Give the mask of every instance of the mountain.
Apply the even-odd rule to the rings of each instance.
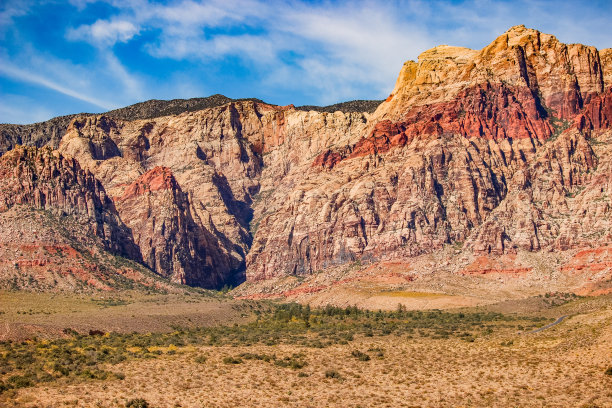
[[[516,25],[480,51],[443,45],[436,47],[405,63],[393,90],[385,101],[359,101],[322,108],[269,105],[259,100],[228,100],[221,96],[185,101],[152,101],[100,115],[79,115],[32,128],[2,125],[0,146],[8,150],[17,142],[40,146],[47,144],[75,160],[99,181],[114,203],[119,218],[129,229],[138,253],[131,257],[174,282],[211,287],[248,281],[237,292],[251,296],[263,291],[277,293],[302,288],[307,292],[339,280],[335,278],[400,261],[408,279],[439,284],[422,276],[435,270],[454,280],[458,276],[496,276],[506,289],[606,291],[612,278],[609,184],[612,160],[612,50],[559,42],[554,36]],[[522,276],[509,287],[503,276]]]
[[[135,262],[140,260],[140,253],[132,238],[130,230],[124,225],[100,182],[89,172],[82,170],[76,161],[50,149],[19,146],[0,157],[0,263],[0,287],[14,289],[47,290],[63,289],[73,291],[108,290],[119,288],[140,288],[148,290],[172,290],[171,286]]]

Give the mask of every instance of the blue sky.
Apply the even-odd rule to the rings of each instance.
[[[490,1],[482,0],[448,1],[403,0],[393,1],[336,1],[190,0],[165,1],[151,0],[85,0],[53,1],[1,0],[0,5],[0,123],[30,123],[61,115],[80,112],[101,112],[149,99],[165,99],[199,97],[219,93],[235,98],[256,97],[275,104],[310,104],[325,105],[353,99],[381,99],[389,95],[404,60],[415,59],[424,50],[440,44],[456,45],[479,49],[512,26],[522,24],[553,34],[566,43],[580,42],[602,48],[612,47],[612,1],[548,1],[540,0]]]

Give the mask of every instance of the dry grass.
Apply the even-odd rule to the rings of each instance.
[[[168,331],[177,326],[184,327],[207,326],[225,323],[244,322],[246,314],[244,310],[248,302],[235,301],[209,291],[162,295],[158,294],[145,294],[137,292],[117,292],[109,294],[65,294],[0,291],[0,341],[9,340],[23,340],[35,337],[39,338],[55,338],[63,334],[64,329],[69,328],[85,334],[90,330],[112,331],[121,333],[138,332],[157,332]]]
[[[431,335],[420,336],[418,329],[413,333],[366,336],[355,329],[354,341],[334,341],[322,349],[291,343],[297,332],[291,331],[278,345],[264,345],[265,339],[250,345],[228,339],[232,346],[221,340],[215,345],[200,344],[175,347],[160,346],[156,358],[130,358],[117,364],[103,366],[126,376],[123,380],[112,377],[102,380],[63,379],[4,393],[0,405],[34,407],[58,406],[103,407],[124,406],[129,399],[144,398],[154,407],[191,407],[348,406],[429,406],[433,407],[468,406],[571,406],[612,407],[612,376],[604,374],[612,363],[612,311],[609,298],[575,300],[559,307],[560,312],[574,314],[561,324],[538,334],[517,334],[517,321],[504,321],[483,332],[478,332],[474,342],[465,341],[462,337],[435,338]],[[291,317],[287,324],[297,327],[302,323]],[[232,327],[223,330],[232,334]],[[257,335],[265,337],[265,331]]]

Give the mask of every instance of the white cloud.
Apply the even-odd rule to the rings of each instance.
[[[113,54],[109,52],[105,52],[103,55],[103,60],[107,63],[104,67],[113,78],[121,84],[125,95],[129,95],[130,100],[140,100],[144,97],[143,86],[140,80],[133,75],[129,73],[127,69],[123,66],[117,57]]]
[[[157,4],[147,8],[125,10],[123,16],[133,13],[133,22],[161,31],[158,40],[144,47],[153,57],[197,61],[208,63],[230,57],[237,57],[263,74],[262,82],[294,90],[313,88],[306,93],[317,96],[316,103],[330,100],[330,95],[339,99],[362,96],[364,87],[376,94],[371,97],[383,97],[392,88],[396,76],[404,61],[433,45],[422,30],[413,24],[406,24],[400,20],[396,5],[369,4],[364,2],[314,5],[297,3],[270,3],[246,0],[239,3],[215,1],[204,4],[188,1],[166,5]],[[288,78],[289,83],[280,83],[279,78]],[[223,30],[210,30],[219,27]]]
[[[90,62],[79,65],[43,50],[15,51],[0,66],[0,74],[39,85],[105,108],[119,106],[150,98],[171,98],[185,96],[205,96],[197,92],[222,93],[233,92],[233,96],[276,97],[281,94],[285,100],[268,100],[274,103],[297,103],[292,94],[306,103],[328,104],[350,99],[385,98],[393,86],[403,62],[438,44],[446,44],[482,48],[512,25],[522,24],[557,35],[561,41],[591,44],[602,48],[611,47],[606,13],[571,2],[559,3],[546,0],[465,0],[458,2],[435,0],[395,0],[384,2],[370,0],[305,2],[298,0],[275,1],[253,0],[170,0],[166,3],[153,0],[102,0],[112,9],[111,15],[88,24],[66,29],[66,39],[87,42],[94,47],[95,55]],[[136,73],[114,53],[116,44],[137,41],[131,51],[147,53],[156,58],[182,62],[160,61],[159,67],[172,66],[169,72]],[[18,0],[10,0],[11,6],[0,11],[0,34],[14,30],[13,21],[26,10]],[[76,12],[86,12],[96,0],[70,0]],[[232,89],[219,80],[236,82]],[[0,45],[0,52],[9,46]]]
[[[83,39],[99,46],[112,46],[118,42],[127,42],[139,33],[139,28],[132,22],[125,20],[117,19],[119,20],[98,20],[94,23],[90,25],[82,25],[75,29],[70,29],[67,33],[67,38],[71,40],[76,40]]]

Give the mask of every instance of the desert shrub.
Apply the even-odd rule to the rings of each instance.
[[[325,371],[325,378],[336,379],[341,380],[342,378],[341,374],[336,370],[334,369],[330,369]]]
[[[145,399],[141,398],[137,398],[135,399],[131,399],[127,401],[125,407],[128,408],[148,408],[149,404]]]
[[[33,385],[33,383],[32,379],[26,376],[19,375],[15,375],[10,377],[9,377],[7,381],[13,388],[22,388],[29,387]]]
[[[372,348],[368,349],[368,352],[373,352],[375,356],[381,359],[384,358],[384,349],[377,347],[376,348]]]
[[[369,355],[358,350],[353,350],[351,353],[352,356],[356,358],[360,361],[368,361],[371,359]]]
[[[604,373],[607,375],[608,375],[612,376],[612,366],[611,366],[607,368]]]
[[[194,361],[199,364],[203,364],[207,361],[207,357],[203,355],[199,355],[195,357]]]
[[[258,360],[262,361],[269,362],[272,360],[275,360],[275,356],[272,356],[265,354],[245,353],[240,353],[240,357],[245,359],[248,360]]]
[[[136,333],[126,334],[113,333],[88,335],[81,335],[71,329],[65,329],[64,334],[69,337],[48,341],[33,340],[26,342],[0,342],[0,372],[4,386],[10,388],[24,387],[61,377],[69,380],[87,378],[102,380],[117,377],[108,366],[132,359],[157,358],[161,348],[210,345],[214,346],[264,344],[272,345],[291,344],[315,348],[322,348],[337,344],[347,344],[361,337],[376,337],[390,334],[408,337],[417,333],[422,336],[455,337],[474,342],[474,335],[484,335],[500,328],[516,328],[551,319],[529,317],[511,316],[495,313],[444,312],[439,310],[427,311],[410,311],[400,308],[394,311],[366,311],[353,306],[345,308],[330,306],[322,308],[312,308],[298,304],[283,304],[261,303],[256,311],[257,320],[240,325],[187,328],[174,327],[172,332],[143,334]],[[303,356],[278,358],[274,355],[258,354],[242,354],[236,357],[225,357],[225,364],[240,364],[243,360],[260,360],[299,370],[307,364]],[[383,349],[370,349],[366,355],[372,358],[384,358]],[[200,363],[206,361],[204,356],[193,356]],[[13,375],[13,381],[7,380],[7,375]],[[360,354],[352,356],[360,359]]]
[[[285,357],[282,359],[275,359],[274,364],[278,366],[284,367],[288,367],[294,369],[300,369],[307,365],[307,362],[303,358],[303,354],[294,354],[291,356]]]
[[[228,364],[239,364],[243,363],[243,361],[240,357],[236,358],[232,357],[233,356],[229,356],[224,358],[223,359],[223,363]]]

